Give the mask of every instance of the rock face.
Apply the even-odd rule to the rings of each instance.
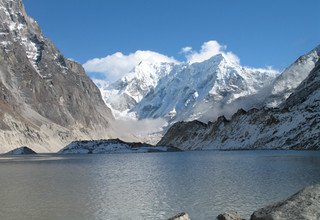
[[[251,220],[280,220],[284,219],[297,220],[315,220],[320,219],[320,184],[311,186],[304,189],[284,201],[265,207],[254,212],[251,217]]]
[[[136,153],[159,152],[164,152],[181,151],[175,148],[169,147],[160,147],[162,146],[156,147],[148,144],[140,143],[129,143],[122,141],[118,139],[112,139],[108,140],[86,141],[75,141],[68,145],[57,153],[64,154],[97,154],[120,153]]]
[[[1,20],[0,29],[0,128],[0,152],[5,152],[18,145],[28,145],[40,152],[49,152],[56,151],[71,140],[89,138],[107,138],[107,129],[113,118],[110,110],[105,105],[98,89],[95,85],[86,75],[81,65],[65,58],[53,44],[44,37],[36,21],[27,16],[21,0],[0,0],[0,16]]]
[[[36,152],[29,148],[25,146],[22,147],[18,148],[17,148],[13,150],[6,153],[6,155],[26,155],[33,154],[37,154]]]
[[[302,73],[308,75],[306,79],[299,85],[289,97],[276,108],[271,108],[253,109],[246,111],[241,109],[228,120],[222,116],[217,119],[217,121],[206,124],[194,121],[190,122],[180,122],[173,125],[158,144],[163,145],[178,147],[182,149],[188,149],[192,150],[197,149],[299,149],[320,150],[320,63],[319,58],[314,67],[308,74]]]

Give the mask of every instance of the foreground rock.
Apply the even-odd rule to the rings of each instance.
[[[181,213],[180,213],[168,219],[169,220],[190,220],[189,215],[187,213],[183,212]]]
[[[256,211],[251,215],[251,220],[320,220],[320,184],[316,184],[305,188],[283,201],[267,206]],[[228,212],[218,215],[217,220],[244,220],[237,212],[232,211]],[[190,219],[187,213],[183,212],[169,219],[170,220],[190,220]]]
[[[108,140],[103,140],[81,141],[75,141],[68,145],[57,153],[64,154],[96,154],[119,153],[137,153],[158,152],[167,152],[180,151],[179,149],[171,147],[166,147],[158,146],[156,147],[148,144],[142,143],[130,143],[122,141],[118,139],[112,139]]]
[[[316,185],[310,186],[300,191],[284,201],[265,207],[254,212],[251,217],[251,220],[278,220],[282,219],[299,220],[315,220],[320,219],[320,184]]]
[[[240,214],[234,211],[230,211],[232,212],[226,212],[223,214],[221,214],[217,216],[217,220],[244,220],[240,215]]]
[[[36,152],[29,148],[25,146],[22,147],[18,148],[17,148],[6,153],[5,155],[24,155],[37,154]]]

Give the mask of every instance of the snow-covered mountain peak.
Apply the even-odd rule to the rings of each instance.
[[[137,79],[143,80],[153,85],[162,77],[166,74],[167,74],[174,64],[172,63],[165,63],[161,62],[157,63],[153,63],[149,61],[141,61],[138,65],[133,68],[130,72],[123,77],[120,81],[125,82],[130,82]]]
[[[225,54],[218,54],[200,63],[184,64],[176,65],[169,74],[160,79],[157,86],[146,95],[131,111],[137,114],[139,118],[159,118],[164,117],[170,121],[194,119],[198,119],[208,113],[221,110],[221,106],[232,102],[241,97],[254,94],[264,86],[270,84],[275,77],[275,71],[269,70],[259,71],[259,69],[254,69],[240,66],[240,64],[232,61]],[[213,113],[211,117],[215,117]]]
[[[310,72],[315,66],[320,56],[320,45],[308,53],[300,57],[291,65],[286,69],[285,69],[283,73],[277,77],[272,86],[270,91],[271,95],[266,102],[268,107],[275,107],[282,103],[286,99],[288,98],[295,88],[297,88],[300,83],[307,77]]]
[[[101,81],[97,84],[99,87],[106,104],[111,108],[113,113],[116,118],[128,117],[135,117],[135,114],[128,114],[132,107],[142,100],[145,95],[151,90],[155,88],[160,79],[170,73],[175,64],[173,63],[143,61],[142,61],[137,65],[132,70],[119,80],[110,84],[101,82]]]

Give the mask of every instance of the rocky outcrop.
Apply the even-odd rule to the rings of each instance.
[[[10,151],[4,154],[7,155],[24,155],[37,154],[36,152],[29,148],[25,146],[21,147],[20,147]]]
[[[190,220],[189,215],[187,213],[183,212],[181,213],[180,213],[168,219],[169,220]]]
[[[122,141],[118,139],[112,139],[108,140],[85,141],[75,141],[71,143],[57,153],[64,154],[97,154],[120,153],[136,153],[159,152],[167,152],[180,151],[179,149],[170,147],[162,147],[160,146],[156,147],[148,144],[142,143],[130,143]]]
[[[251,217],[251,220],[278,220],[282,219],[299,220],[313,220],[320,219],[320,185],[309,186],[287,199],[283,201],[260,209],[254,212]]]
[[[228,120],[222,116],[217,121],[199,126],[198,122],[176,123],[171,127],[158,144],[193,150],[198,149],[301,149],[316,150],[320,149],[320,62],[319,59],[312,71],[308,73],[308,76],[278,108],[272,108],[252,109],[248,111],[240,110]]]
[[[95,85],[86,75],[81,65],[64,57],[51,41],[44,37],[36,21],[27,16],[21,0],[0,0],[0,92],[0,152],[8,151],[18,145],[27,145],[40,152],[51,152],[59,150],[73,139],[85,139],[108,138],[108,128],[113,118],[111,112],[105,105],[98,89]]]

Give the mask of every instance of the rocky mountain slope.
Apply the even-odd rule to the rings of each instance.
[[[56,151],[74,139],[95,138],[107,138],[107,129],[113,118],[110,110],[105,105],[101,97],[99,90],[95,85],[86,75],[81,65],[64,57],[49,39],[44,37],[36,21],[26,15],[22,0],[0,0],[0,108],[0,152],[5,152],[19,146],[26,145],[39,152],[47,152]]]
[[[180,122],[173,125],[158,144],[178,147],[182,149],[285,149],[320,149],[320,64],[319,57],[315,60],[315,66],[310,72],[305,68],[297,68],[293,75],[302,78],[307,77],[297,88],[293,89],[293,93],[282,103],[278,104],[278,108],[270,108],[252,109],[248,111],[241,109],[228,120],[223,116],[219,117],[215,122],[206,124],[198,121],[184,122]],[[319,46],[314,50],[317,54],[315,57],[319,55]],[[277,79],[284,79],[287,75],[282,75]],[[286,92],[289,87],[283,87]],[[301,59],[295,63],[300,64]],[[295,78],[290,80],[292,82]]]

